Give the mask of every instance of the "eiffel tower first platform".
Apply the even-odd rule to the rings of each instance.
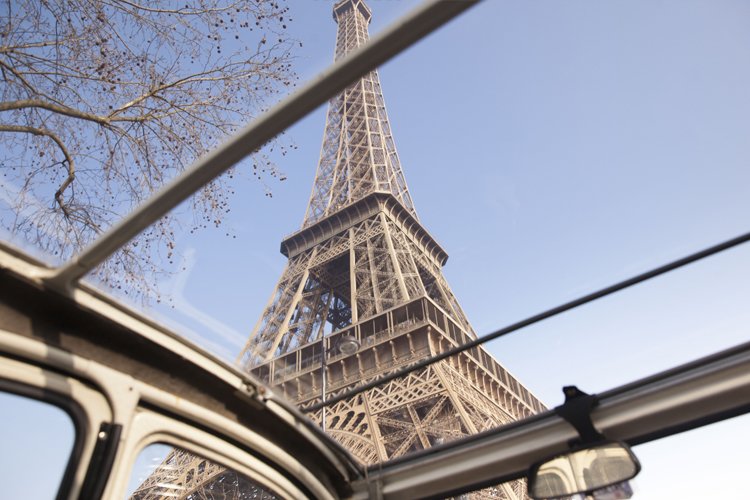
[[[420,223],[406,183],[389,124],[377,71],[371,71],[330,101],[319,164],[302,228],[281,242],[281,250],[289,262],[240,356],[241,366],[304,409],[388,373],[477,337],[441,271],[449,255]],[[308,414],[364,464],[374,464],[530,416],[546,407],[480,346]],[[339,59],[367,41],[371,11],[363,0],[342,0],[333,6],[334,19],[338,24],[335,57]],[[169,459],[183,471],[168,479],[186,494],[221,477],[223,469],[197,474],[192,459],[177,453]],[[524,481],[514,481],[472,495],[495,498],[526,498]],[[136,491],[135,498],[151,498],[147,486],[159,483],[159,470]],[[236,481],[224,478],[225,485]]]

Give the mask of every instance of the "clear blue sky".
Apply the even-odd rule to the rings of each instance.
[[[639,0],[578,1],[488,0],[379,70],[398,151],[421,221],[451,255],[444,273],[479,335],[750,229],[750,3],[745,1]],[[750,248],[745,246],[489,344],[488,349],[550,407],[560,403],[562,385],[573,384],[595,393],[750,339]],[[240,187],[229,223],[237,239],[212,231],[180,238],[188,270],[164,285],[177,307],[157,312],[200,334],[205,345],[231,358],[251,331],[286,263],[278,248],[283,237],[299,228],[307,203],[319,153],[325,119],[323,107],[289,130],[288,137],[299,146],[279,164],[289,179],[271,185],[274,198],[264,198],[261,186],[248,180]],[[637,448],[644,470],[635,483],[639,498],[737,498],[746,460],[733,450],[750,449],[750,421],[745,417]],[[303,80],[331,63],[336,26],[331,17],[331,1],[290,1],[293,34],[303,42],[296,65]],[[372,33],[416,5],[416,1],[368,0],[373,12]]]
[[[451,256],[444,272],[477,331],[481,334],[675,258],[749,230],[750,205],[750,4],[743,1],[491,1],[482,4],[379,70],[401,161],[421,220]],[[600,391],[750,339],[750,248],[740,248],[492,343],[488,349],[549,406],[561,403],[560,386],[573,383],[590,392]],[[320,108],[287,134],[300,147],[280,165],[289,180],[271,186],[275,195],[269,200],[251,182],[240,197],[230,224],[238,236],[229,242],[209,233],[185,241],[196,264],[185,280],[179,303],[202,310],[228,327],[224,334],[246,338],[260,314],[286,261],[277,250],[282,237],[298,229],[305,211],[322,138],[326,109]],[[636,482],[640,498],[709,498],[733,487],[731,464],[708,457],[731,444],[749,447],[747,417],[638,448],[645,470]],[[331,62],[336,28],[330,13],[331,1],[295,2],[292,25],[303,44],[297,64],[303,79]],[[373,33],[417,3],[404,1],[371,0]],[[709,466],[712,478],[693,474],[688,484],[680,471],[700,469]],[[197,330],[202,328],[194,310],[180,320]],[[682,482],[687,491],[669,490]],[[694,447],[697,458],[684,452]]]

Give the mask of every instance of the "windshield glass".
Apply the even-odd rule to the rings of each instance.
[[[192,341],[274,386],[366,464],[378,463],[528,417],[562,402],[561,386],[575,384],[588,392],[602,391],[746,340],[750,248],[737,248],[400,377],[358,395],[336,400],[343,391],[575,298],[748,231],[750,154],[743,124],[750,111],[750,66],[744,61],[750,41],[740,5],[681,7],[681,2],[606,3],[484,2],[376,71],[367,74],[294,125],[255,156],[232,169],[177,208],[84,280],[138,307]],[[291,91],[297,83],[310,79],[335,58],[344,57],[417,3],[347,0],[340,2],[299,2],[283,5],[240,38],[223,33],[215,52],[250,50],[270,58],[255,71],[284,70],[252,104],[255,117]],[[65,182],[69,166],[58,155],[55,173],[31,189],[38,168],[52,153],[31,146],[3,162],[3,223],[11,238],[59,263],[81,249],[68,240],[63,249],[55,240],[70,234],[56,220],[80,225],[62,210],[67,200],[84,201],[106,213],[80,241],[87,244],[154,190],[132,180],[133,170],[118,171],[100,201],[74,183],[61,202],[54,194]],[[158,161],[146,151],[156,186],[179,173],[163,147]],[[221,96],[229,107],[236,89],[228,86]],[[200,25],[209,41],[219,36],[210,25]],[[110,143],[93,131],[90,144]]]

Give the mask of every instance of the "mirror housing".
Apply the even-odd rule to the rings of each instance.
[[[359,341],[354,337],[350,335],[344,335],[339,338],[335,347],[337,348],[339,352],[343,354],[348,356],[353,354],[357,352],[361,346]]]
[[[529,472],[528,488],[529,496],[536,500],[562,498],[581,493],[586,494],[632,479],[640,472],[641,467],[636,457],[625,443],[614,441],[603,441],[579,448],[554,456],[532,466]],[[617,498],[629,498],[629,496]]]

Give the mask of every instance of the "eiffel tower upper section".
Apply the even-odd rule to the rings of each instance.
[[[289,260],[239,359],[243,367],[303,408],[409,364],[463,344],[476,336],[441,270],[449,256],[419,222],[401,168],[387,116],[377,71],[370,71],[330,101],[319,166],[302,228],[282,241],[280,250]],[[352,397],[309,415],[364,463],[375,463],[529,416],[545,406],[480,346]],[[371,12],[363,0],[342,0],[334,5],[334,18],[338,24],[336,54],[338,59],[367,41]],[[357,343],[356,352],[341,350],[344,341]],[[522,491],[505,491],[504,498],[523,498]]]
[[[402,170],[391,131],[377,70],[373,70],[332,99],[330,103],[320,159],[303,227],[309,226],[345,206],[361,199],[374,192],[390,193],[416,218],[416,212]],[[361,0],[344,0],[334,6],[334,18],[338,24],[335,56],[337,60],[357,48],[368,40],[368,26],[371,16],[370,8]]]
[[[449,256],[419,221],[402,170],[389,124],[377,71],[370,71],[330,101],[319,164],[302,228],[282,241],[281,252],[290,259],[272,296],[241,355],[241,363],[248,368],[308,344],[314,344],[334,332],[425,296],[447,313],[469,337],[475,334],[440,270]],[[334,18],[338,24],[336,58],[343,57],[367,41],[371,11],[363,0],[343,0],[334,5]]]

